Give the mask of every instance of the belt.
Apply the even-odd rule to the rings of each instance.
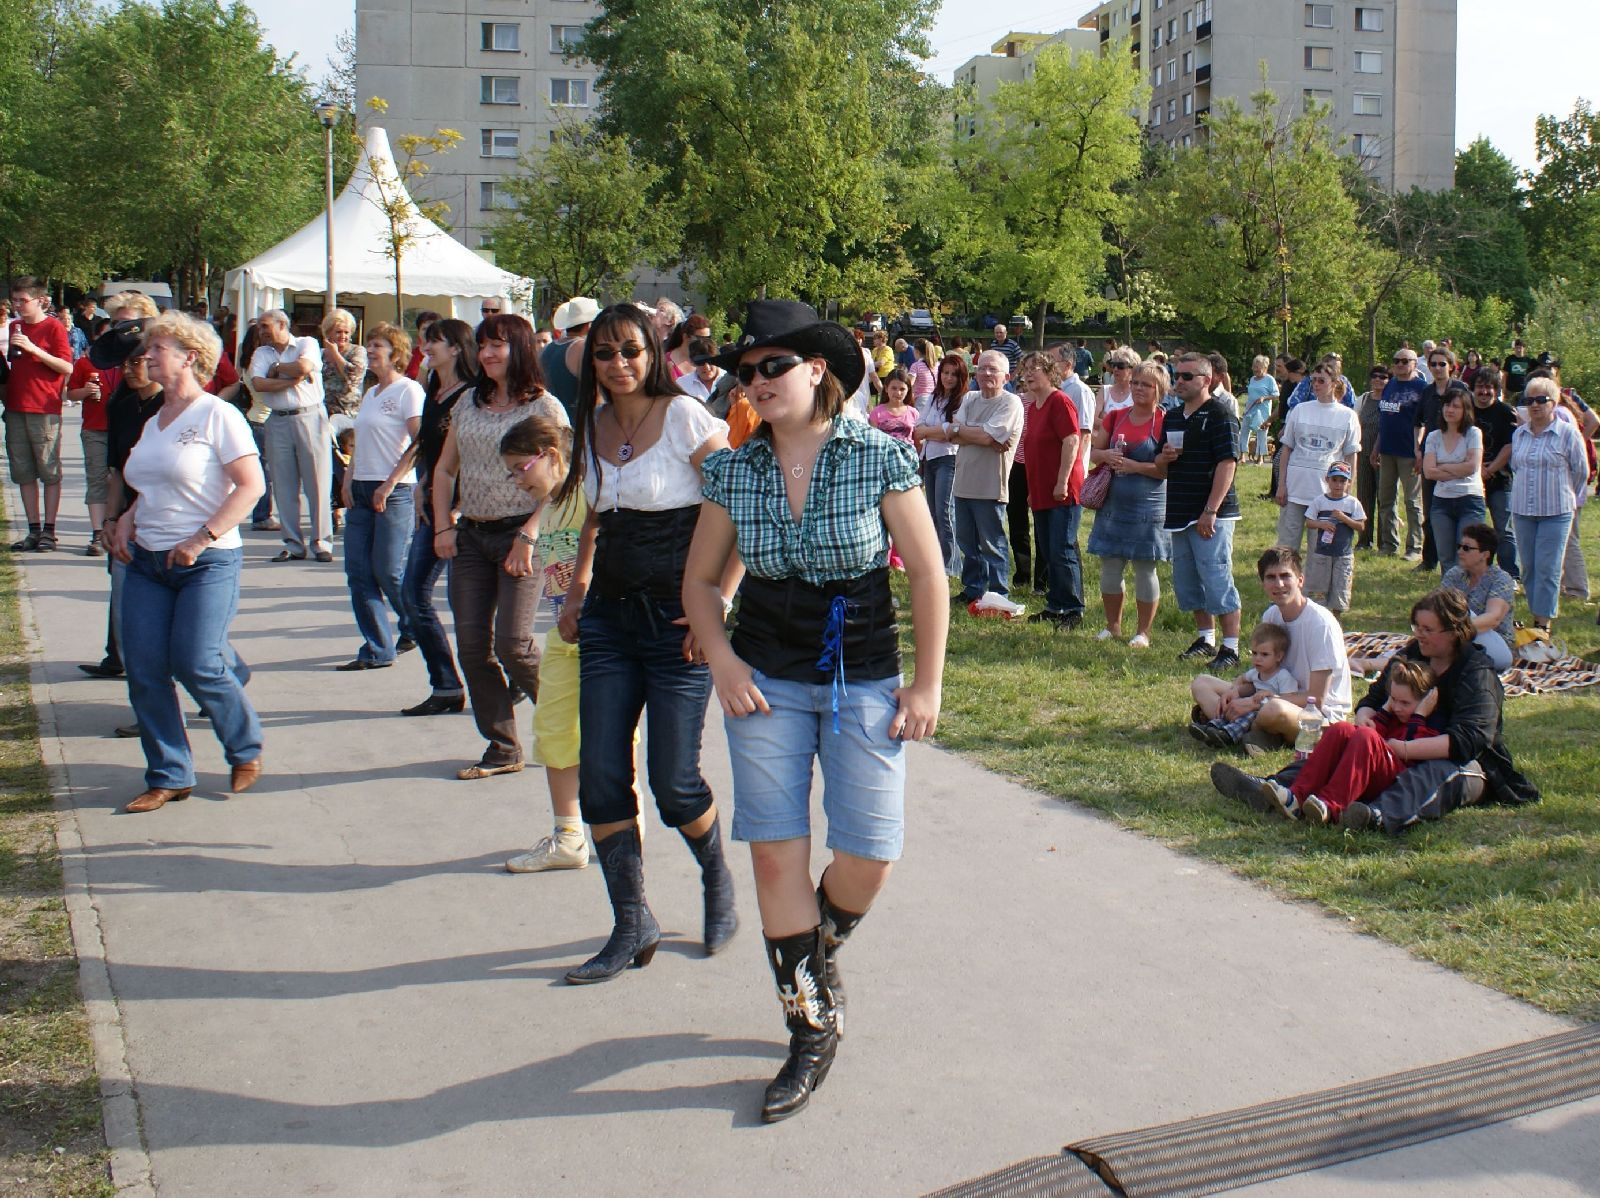
[[[519,528],[526,523],[532,513],[521,514],[497,519],[482,520],[459,516],[457,522],[479,533],[491,534],[504,532]]]
[[[309,412],[323,410],[323,405],[319,404],[312,404],[300,408],[283,410],[277,409],[270,410],[269,416],[294,416],[303,414]]]

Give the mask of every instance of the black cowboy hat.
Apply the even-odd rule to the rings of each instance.
[[[731,348],[708,359],[724,369],[735,370],[742,355],[751,350],[769,347],[782,347],[804,356],[822,358],[847,395],[854,393],[864,378],[866,366],[861,349],[850,332],[838,323],[820,319],[811,305],[791,300],[753,300],[748,303],[740,337]]]
[[[87,356],[96,369],[108,369],[122,366],[142,344],[146,319],[131,319],[113,322],[109,329],[91,344]]]

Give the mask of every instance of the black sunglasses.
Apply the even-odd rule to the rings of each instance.
[[[1465,552],[1475,552],[1480,551],[1480,546],[1470,543],[1461,543],[1457,545],[1458,551]]]
[[[489,307],[485,306],[480,308],[480,313],[484,315],[502,314],[502,309],[497,307]]]
[[[1525,405],[1552,403],[1554,402],[1553,398],[1547,395],[1540,394],[1538,395],[1528,395],[1523,397],[1523,401]]]
[[[638,358],[646,352],[646,348],[635,343],[628,343],[618,348],[602,347],[594,349],[593,358],[598,361],[605,362],[611,361],[619,355],[628,361],[632,361]]]
[[[1208,375],[1200,374],[1194,372],[1178,371],[1174,376],[1177,380],[1190,381],[1201,378],[1208,378],[1212,376]]]
[[[778,378],[804,362],[806,358],[800,355],[783,355],[764,359],[755,364],[740,364],[737,368],[736,373],[741,385],[749,386],[758,375],[769,380]]]

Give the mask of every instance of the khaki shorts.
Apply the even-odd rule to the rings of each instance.
[[[61,416],[6,411],[4,415],[5,439],[9,470],[13,483],[23,487],[34,484],[57,485],[61,480],[60,445]]]
[[[80,434],[86,477],[86,504],[107,504],[108,494],[108,432],[103,430],[92,430],[82,429]]]

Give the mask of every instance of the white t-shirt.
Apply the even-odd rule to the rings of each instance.
[[[1331,671],[1325,699],[1319,706],[1326,719],[1336,722],[1348,719],[1352,705],[1352,682],[1342,629],[1337,619],[1329,610],[1310,600],[1296,620],[1286,622],[1276,604],[1268,607],[1261,622],[1277,624],[1287,630],[1291,642],[1282,666],[1307,686],[1313,671],[1324,670]]]
[[[1057,386],[1074,404],[1077,410],[1080,430],[1093,430],[1096,410],[1096,400],[1093,390],[1075,374]],[[1089,439],[1086,435],[1081,442],[1086,446]]]
[[[304,360],[311,364],[312,371],[286,390],[260,393],[262,399],[272,411],[291,412],[323,404],[322,364],[323,358],[321,346],[312,337],[292,338],[283,350],[265,344],[258,347],[252,357],[247,373],[250,378],[267,378],[269,369],[274,365]]]
[[[699,376],[698,371],[692,371],[678,378],[676,382],[679,388],[686,394],[704,403],[708,400],[712,391],[717,385],[724,372],[719,370],[717,375],[710,384],[705,383]]]
[[[234,488],[223,467],[241,458],[259,456],[248,422],[234,406],[211,395],[201,395],[163,429],[160,412],[145,424],[141,438],[132,450],[122,473],[128,484],[139,493],[135,516],[137,545],[154,553],[169,550],[194,535],[217,511]],[[219,537],[213,547],[224,549],[241,548],[241,537],[235,527]]]
[[[1324,403],[1314,401],[1300,404],[1289,412],[1280,442],[1290,450],[1286,483],[1289,502],[1305,506],[1324,494],[1323,481],[1330,463],[1359,453],[1361,446],[1359,422],[1354,410],[1336,402]]]
[[[406,423],[421,416],[424,402],[423,387],[412,379],[402,377],[385,388],[371,387],[364,395],[357,413],[355,425],[356,435],[351,478],[360,481],[380,481],[386,480],[412,439]],[[415,484],[415,473],[414,469],[397,481],[403,484]]]
[[[703,404],[687,396],[675,396],[663,417],[662,432],[656,442],[621,465],[598,459],[591,449],[584,480],[585,496],[591,509],[601,512],[617,509],[664,511],[700,505],[703,481],[698,468],[691,463],[691,456],[714,435],[727,436],[728,424],[709,413]]]
[[[1446,449],[1443,430],[1434,430],[1428,433],[1424,445],[1424,455],[1433,453],[1437,465],[1463,465],[1473,452],[1482,452],[1482,432],[1477,426],[1466,428],[1464,435],[1457,438],[1453,449]],[[1434,485],[1434,497],[1447,498],[1474,496],[1482,498],[1484,493],[1481,471],[1475,471],[1464,478],[1437,481]]]

